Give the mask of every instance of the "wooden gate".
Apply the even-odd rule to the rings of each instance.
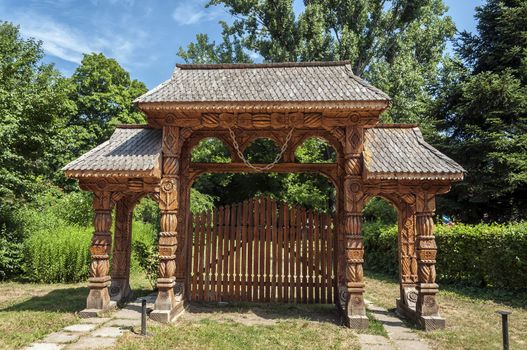
[[[291,208],[285,203],[280,203],[268,198],[256,198],[244,202],[220,207],[211,212],[205,212],[195,216],[192,221],[193,235],[191,260],[190,299],[196,301],[266,301],[308,303],[334,303],[334,246],[332,215],[317,212],[296,206]]]

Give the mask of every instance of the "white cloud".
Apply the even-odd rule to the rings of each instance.
[[[185,1],[187,2],[180,3],[175,9],[172,16],[175,21],[180,25],[188,25],[210,21],[214,20],[221,16],[224,12],[216,6],[205,8],[203,1]]]
[[[146,33],[133,29],[117,34],[113,31],[102,28],[84,32],[77,29],[70,25],[58,22],[49,17],[35,13],[19,13],[12,14],[14,23],[20,24],[21,33],[26,37],[31,37],[42,41],[42,47],[47,54],[57,57],[63,60],[75,63],[80,63],[84,53],[101,52],[110,57],[117,59],[121,64],[126,65],[134,64],[133,55],[138,50],[138,46],[146,36]]]

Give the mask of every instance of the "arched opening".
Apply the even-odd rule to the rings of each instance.
[[[337,154],[334,148],[325,140],[319,137],[310,137],[303,141],[295,150],[295,162],[304,163],[335,163],[337,159]]]
[[[250,163],[261,164],[265,164],[273,162],[280,153],[280,147],[276,144],[274,140],[267,138],[258,138],[253,141],[245,148],[243,152],[244,156]]]
[[[364,266],[366,279],[367,283],[373,284],[378,283],[375,279],[368,279],[368,274],[376,274],[387,275],[394,278],[399,276],[398,231],[398,210],[392,202],[380,196],[376,196],[369,199],[365,205],[363,212],[363,236],[365,252],[364,255]],[[366,288],[366,292],[377,289],[375,285],[370,285]],[[399,295],[395,293],[392,299],[396,299]]]
[[[217,138],[205,138],[200,141],[196,146],[192,148],[191,155],[191,162],[216,163],[229,163],[231,160],[231,155],[229,150],[221,140]]]

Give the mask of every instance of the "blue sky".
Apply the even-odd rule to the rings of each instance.
[[[181,61],[176,54],[180,46],[185,46],[192,41],[197,33],[208,33],[214,40],[219,40],[220,28],[217,23],[219,19],[229,20],[229,14],[220,7],[204,8],[205,0],[25,0],[0,0],[0,20],[10,21],[21,26],[22,35],[42,40],[47,62],[52,62],[68,77],[80,62],[83,53],[94,52],[101,52],[110,57],[117,59],[122,66],[130,72],[132,77],[146,83],[150,89],[170,77],[175,64]],[[449,8],[449,13],[459,30],[473,31],[476,24],[473,17],[475,7],[482,4],[484,0],[445,0]],[[302,0],[295,0],[295,9],[299,12],[302,8]]]

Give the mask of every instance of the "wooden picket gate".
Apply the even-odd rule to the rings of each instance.
[[[334,247],[333,224],[331,215],[295,206],[290,209],[286,203],[280,203],[268,198],[255,198],[244,202],[220,207],[211,212],[205,212],[195,216],[192,221],[193,237],[191,249],[190,299],[196,301],[266,301],[308,303],[334,303]]]

